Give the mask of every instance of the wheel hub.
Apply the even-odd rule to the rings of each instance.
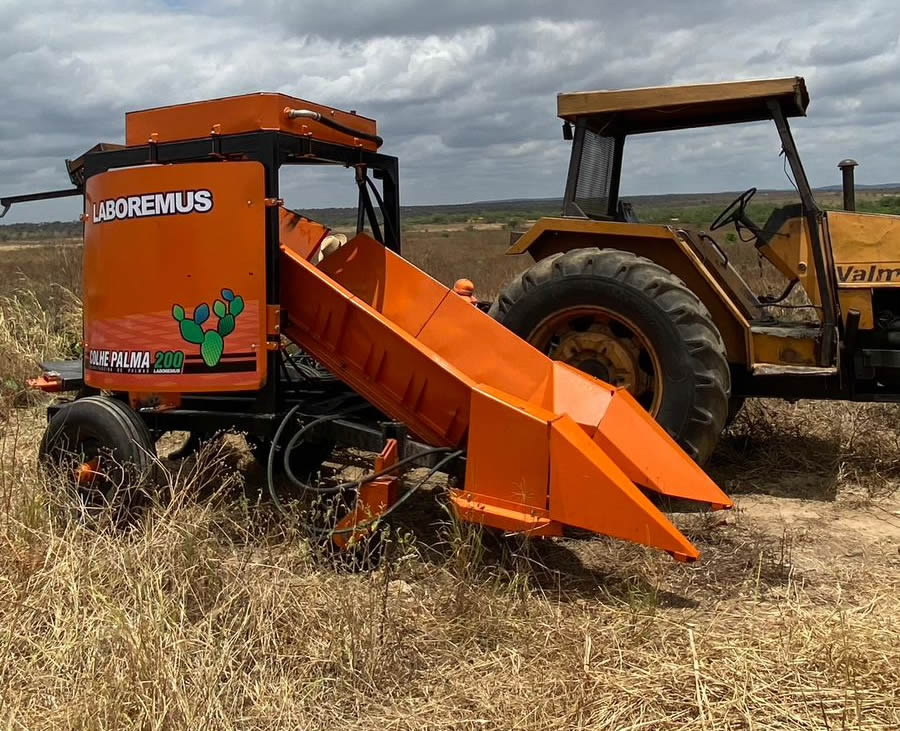
[[[627,389],[633,396],[638,397],[644,394],[652,385],[650,375],[639,366],[640,347],[633,339],[617,338],[606,323],[594,323],[586,331],[568,331],[561,339],[552,357],[560,360],[614,386]]]
[[[75,472],[75,479],[78,485],[82,487],[91,487],[97,480],[100,474],[99,469],[99,458],[95,458],[77,465]]]

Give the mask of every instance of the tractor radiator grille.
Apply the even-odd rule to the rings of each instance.
[[[614,138],[598,134],[590,130],[584,129],[584,138],[574,195],[574,202],[584,214],[590,217],[604,217],[608,215],[609,199],[614,153]]]

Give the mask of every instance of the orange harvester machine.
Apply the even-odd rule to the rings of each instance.
[[[81,376],[44,374],[44,388],[88,387],[123,394],[152,430],[185,429],[201,434],[232,427],[271,441],[277,426],[332,440],[383,451],[380,464],[402,463],[441,467],[457,477],[449,497],[459,518],[510,531],[556,537],[568,525],[662,549],[681,560],[697,559],[698,552],[658,509],[650,496],[696,501],[714,509],[730,507],[731,501],[628,394],[545,356],[493,320],[479,308],[401,258],[397,159],[380,153],[374,120],[278,94],[256,94],[128,113],[125,145],[99,145],[67,166],[75,188],[2,201],[5,205],[42,196],[84,195],[84,358]],[[284,166],[325,164],[347,168],[359,192],[357,233],[342,245],[325,227],[285,208],[279,196],[279,173]],[[361,396],[369,406],[325,415],[324,404]],[[395,491],[386,491],[372,510],[388,510]]]

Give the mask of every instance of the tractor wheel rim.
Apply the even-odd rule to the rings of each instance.
[[[527,339],[534,346],[553,359],[562,361],[614,386],[627,389],[651,415],[657,415],[663,396],[662,372],[657,353],[641,330],[630,320],[619,314],[597,306],[583,306],[560,310],[547,317],[536,326]]]

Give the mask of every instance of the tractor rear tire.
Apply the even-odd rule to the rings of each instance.
[[[489,314],[512,331],[552,357],[556,346],[537,341],[546,337],[547,323],[571,311],[575,330],[565,334],[578,340],[578,328],[595,338],[606,338],[598,349],[602,354],[604,341],[619,349],[616,338],[628,333],[626,346],[633,352],[639,342],[652,356],[640,352],[641,364],[652,362],[652,376],[640,372],[645,383],[652,379],[661,393],[654,392],[642,404],[695,461],[702,464],[709,458],[726,423],[729,408],[730,374],[723,340],[706,307],[673,273],[645,258],[614,249],[583,248],[543,258],[511,282],[492,305]],[[609,323],[598,326],[600,334],[595,336],[584,322],[587,313],[595,311]],[[581,369],[601,379],[610,368],[602,364]],[[569,358],[577,368],[578,358]]]
[[[147,490],[155,474],[155,446],[145,423],[129,405],[112,398],[101,396],[88,396],[65,404],[50,419],[39,448],[39,463],[51,476],[62,480],[66,489],[76,497],[81,515],[92,521],[105,512],[116,523],[126,522],[136,516],[140,507],[146,502]]]

